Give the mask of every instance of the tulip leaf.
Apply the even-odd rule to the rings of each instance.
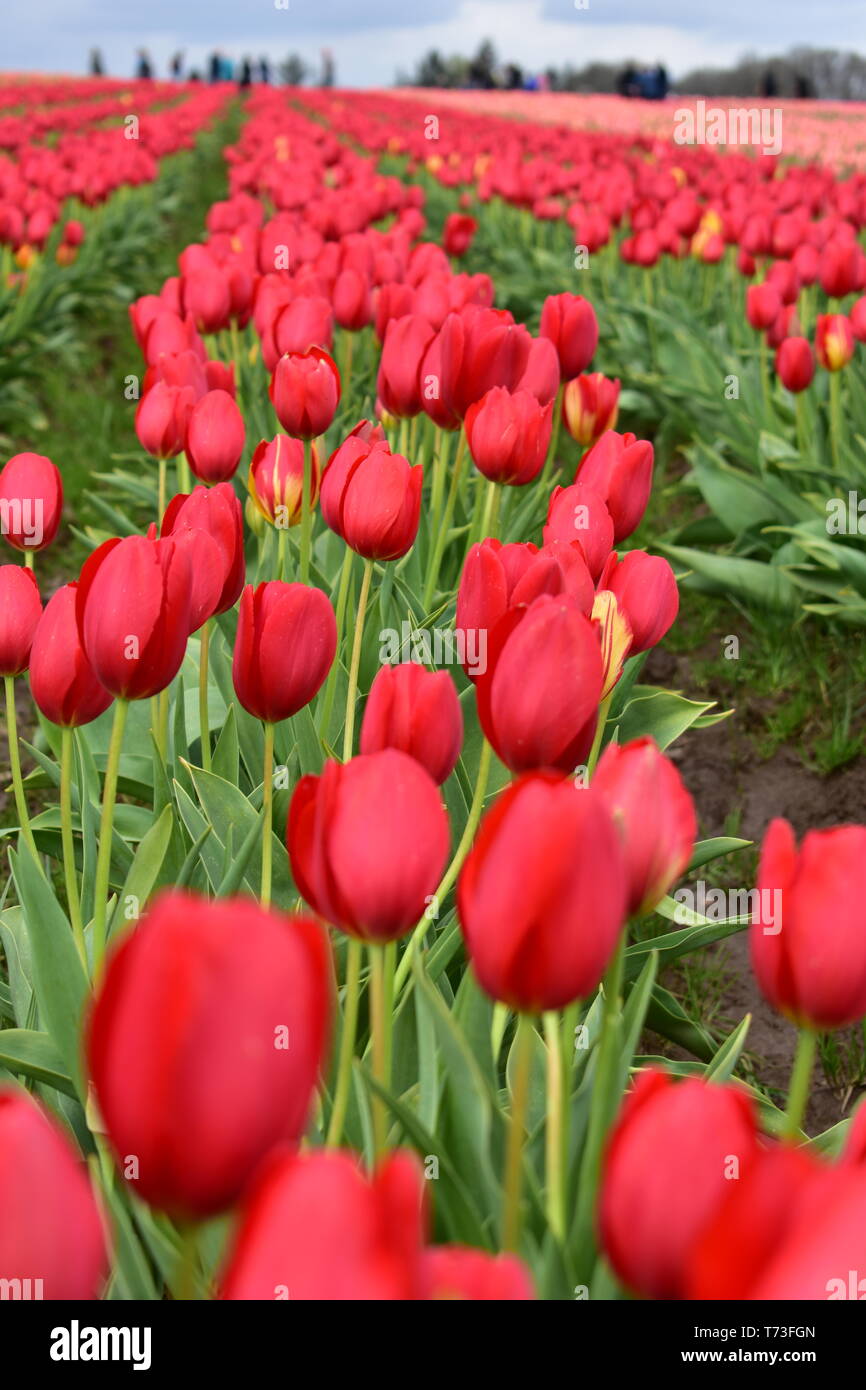
[[[711,1062],[716,1050],[715,1045],[707,1032],[691,1019],[671,992],[656,982],[646,1015],[646,1026],[668,1040],[681,1046],[703,1061]]]
[[[109,931],[112,936],[120,930],[125,919],[123,915],[132,899],[134,920],[140,916],[159,877],[172,836],[174,819],[171,805],[166,805],[139,844],[119,897]]]
[[[239,748],[235,708],[233,703],[229,707],[213,753],[212,762],[212,773],[235,785],[239,783]]]
[[[80,1030],[88,989],[88,981],[74,943],[70,925],[41,870],[23,844],[20,853],[10,852],[12,870],[25,918],[32,956],[33,985],[41,1022],[49,1034],[79,1094],[84,1095],[80,1050]]]
[[[782,613],[792,613],[796,606],[796,590],[789,577],[780,567],[746,558],[710,553],[696,549],[660,543],[657,548],[671,560],[680,565],[696,576],[699,582],[695,586],[707,591],[721,594],[728,598],[735,596],[762,609],[769,609]]]
[[[705,1075],[705,1080],[726,1081],[730,1079],[739,1061],[752,1020],[751,1014],[746,1014],[742,1021],[732,1032],[718,1050],[707,1067]]]
[[[0,1064],[9,1071],[43,1083],[74,1098],[77,1092],[66,1071],[63,1061],[51,1037],[47,1033],[19,1028],[15,1029],[0,1030]]]
[[[647,735],[653,738],[663,751],[688,729],[699,722],[714,723],[726,717],[729,712],[712,712],[716,703],[690,700],[673,691],[638,685],[634,687],[633,697],[618,718],[617,741],[622,744]]]
[[[694,846],[692,856],[686,871],[688,873],[716,859],[739,850],[750,847],[754,841],[733,837],[723,837],[711,838],[696,842]]]
[[[6,909],[0,916],[0,939],[7,966],[10,996],[14,1019],[19,1027],[24,1027],[29,1013],[33,996],[31,950],[24,917],[20,907]]]

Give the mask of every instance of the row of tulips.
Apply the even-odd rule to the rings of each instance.
[[[755,968],[765,994],[803,1029],[787,1115],[730,1076],[746,1035],[742,1026],[683,1081],[633,1062],[644,1021],[665,1011],[658,963],[731,930],[702,920],[649,948],[626,925],[666,905],[681,874],[732,845],[696,844],[695,808],[664,746],[709,708],[636,683],[641,660],[677,617],[677,584],[666,560],[621,547],[642,520],[652,486],[653,446],[600,423],[572,482],[560,481],[559,420],[578,438],[598,329],[591,305],[573,295],[548,300],[537,337],[492,304],[493,286],[454,273],[442,248],[420,240],[423,200],[271,93],[259,93],[231,162],[232,196],[211,211],[208,243],[182,253],[179,277],[132,311],[147,370],[135,425],[157,476],[124,484],[158,513],[148,533],[107,537],[44,609],[27,566],[0,567],[0,639],[20,835],[11,859],[19,906],[0,915],[7,960],[23,938],[32,967],[9,973],[13,1027],[0,1035],[4,1067],[36,1087],[55,1119],[15,1088],[1,1093],[2,1265],[39,1269],[48,1295],[121,1297],[329,1298],[522,1299],[534,1296],[768,1297],[827,1297],[827,1282],[856,1256],[865,1183],[857,1125],[838,1164],[800,1147],[815,1034],[866,1014],[866,968],[856,908],[860,829],[823,832],[797,847],[783,822],[768,832],[759,886],[784,892],[784,930],[753,922]],[[449,615],[464,671],[373,660],[370,627],[405,606],[420,625]],[[14,678],[28,668],[45,740],[33,752],[61,807],[30,820],[15,734]],[[7,512],[59,520],[60,482],[50,460],[22,454],[0,476]],[[248,449],[248,426],[265,420],[267,395],[284,433]],[[729,1220],[752,1239],[748,1250],[718,1250]],[[23,527],[6,535],[30,561],[52,527],[30,542]],[[43,870],[46,851],[64,868],[62,900]],[[248,453],[247,528],[234,473]],[[435,1180],[433,1241],[424,1214],[424,1179]],[[88,1183],[58,1118],[91,1161]],[[204,484],[166,495],[189,467]],[[631,1067],[640,1075],[616,1119]]]

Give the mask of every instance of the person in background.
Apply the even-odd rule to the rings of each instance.
[[[153,76],[153,69],[150,57],[146,49],[142,48],[138,50],[138,58],[136,72],[137,79],[142,80],[150,80]]]
[[[90,52],[89,68],[91,76],[98,77],[104,76],[104,69],[101,51],[97,48],[93,48]]]
[[[326,88],[334,86],[335,76],[335,65],[332,52],[328,49],[323,49],[321,54],[322,58],[322,69],[321,86]]]
[[[210,83],[214,83],[220,81],[220,65],[221,61],[219,52],[215,50],[212,53],[208,61],[208,74]]]
[[[259,58],[259,81],[264,84],[269,84],[271,75],[270,72],[270,65],[267,57],[263,56]]]
[[[178,52],[173,55],[170,64],[170,72],[173,80],[181,80],[183,64],[183,52]]]
[[[252,80],[252,67],[250,58],[245,56],[242,61],[239,72],[238,83],[239,88],[244,89],[250,87]]]

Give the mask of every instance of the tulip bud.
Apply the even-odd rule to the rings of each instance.
[[[372,322],[373,312],[372,296],[367,278],[356,269],[350,267],[343,270],[337,278],[332,293],[332,301],[336,322],[345,330],[358,331]]]
[[[270,441],[260,441],[253,454],[248,477],[248,486],[250,497],[259,514],[274,526],[282,530],[297,525],[301,519],[303,483],[304,447],[301,441],[279,433]],[[315,507],[318,496],[320,480],[317,449],[312,445],[311,453],[312,492],[310,502],[311,508]]]
[[[543,537],[546,546],[558,541],[569,546],[576,542],[580,547],[593,580],[597,580],[610,556],[614,540],[614,522],[603,495],[581,481],[568,487],[556,487],[551,495]]]
[[[593,445],[606,431],[613,430],[617,421],[620,384],[619,379],[611,380],[600,373],[579,376],[565,385],[563,397],[563,419],[572,438],[585,447]]]
[[[106,541],[84,562],[76,593],[76,619],[84,651],[99,680],[116,698],[141,699],[155,695],[168,686],[180,670],[191,628],[192,578],[188,553],[171,538],[156,540],[136,536]]]
[[[599,1210],[599,1231],[603,1250],[619,1278],[631,1290],[646,1297],[669,1300],[683,1297],[689,1258],[728,1191],[746,1180],[759,1151],[753,1106],[743,1089],[693,1078],[677,1081],[659,1069],[642,1071],[623,1105],[604,1157]],[[664,1155],[676,1155],[676,1162],[664,1162]]]
[[[15,676],[24,672],[29,664],[32,645],[43,611],[37,583],[32,571],[20,565],[0,565],[0,676]]]
[[[11,457],[0,472],[0,532],[10,545],[21,551],[39,551],[50,545],[56,536],[60,524],[63,502],[62,476],[55,464],[47,457],[32,453],[22,453]]]
[[[559,358],[561,381],[567,381],[579,376],[589,364],[596,350],[599,332],[597,319],[592,305],[582,297],[567,293],[547,297],[542,308],[540,328],[540,335],[553,341]]]
[[[382,943],[399,938],[419,922],[439,885],[449,850],[449,822],[438,789],[426,770],[414,758],[390,747],[380,752],[357,756],[345,764],[327,763],[321,775],[302,777],[292,798],[287,827],[287,843],[293,877],[303,897],[322,918],[357,938]]]
[[[412,549],[419,525],[423,471],[421,465],[411,466],[404,456],[392,454],[385,441],[366,440],[353,433],[332,455],[321,483],[321,511],[326,524],[357,553],[368,559],[383,561],[398,559]]]
[[[866,827],[855,825],[807,832],[799,851],[791,825],[783,819],[773,820],[764,837],[758,874],[756,908],[753,914],[750,939],[752,962],[761,990],[772,1005],[800,1025],[829,1030],[856,1022],[866,1016],[866,917],[863,905],[866,900]]]
[[[493,387],[480,400],[469,407],[465,419],[466,437],[472,458],[481,473],[492,482],[514,486],[523,486],[538,476],[544,464],[551,437],[553,402],[542,407],[534,395],[526,391],[518,391],[513,394],[503,387]]]
[[[327,676],[336,652],[336,620],[330,602],[321,590],[299,583],[272,581],[244,588],[241,598],[233,662],[233,683],[240,703],[253,716],[265,722],[275,723],[294,715],[314,698]]]
[[[406,1153],[393,1153],[368,1177],[351,1153],[318,1150],[296,1157],[278,1151],[264,1166],[243,1203],[239,1226],[222,1280],[221,1297],[227,1300],[264,1300],[282,1296],[311,1301],[408,1301],[424,1297],[427,1281],[422,1279],[421,1249],[424,1227],[422,1183],[415,1158]]]
[[[377,379],[377,391],[385,411],[395,418],[409,418],[418,415],[422,409],[420,370],[421,362],[434,336],[434,329],[426,318],[416,313],[409,313],[402,317],[392,319],[387,323]]]
[[[32,697],[43,715],[58,726],[78,727],[94,720],[112,703],[112,697],[98,679],[81,645],[76,616],[76,600],[77,584],[69,583],[57,590],[43,612],[34,637],[30,658],[30,681]]]
[[[238,1197],[261,1160],[279,1143],[296,1144],[303,1134],[326,1047],[330,1013],[327,944],[321,928],[309,918],[279,916],[244,898],[212,901],[176,889],[160,896],[111,956],[94,1003],[87,1034],[87,1054],[100,1112],[120,1169],[140,1198],[180,1219],[202,1218],[227,1209]]]
[[[535,1012],[560,1009],[595,991],[614,952],[626,913],[622,852],[610,813],[596,792],[550,774],[533,774],[521,778],[499,796],[484,818],[458,881],[458,914],[470,959],[480,985],[491,997],[518,1011]]]
[[[206,532],[216,544],[220,552],[220,561],[214,578],[221,581],[222,586],[214,601],[213,614],[219,614],[233,607],[239,596],[244,583],[245,566],[242,513],[239,501],[230,484],[220,483],[212,488],[195,487],[191,494],[179,494],[173,498],[166,510],[162,526],[162,535],[166,536],[189,530]]]
[[[97,1299],[107,1268],[106,1241],[101,1216],[84,1166],[57,1122],[28,1094],[13,1085],[0,1086],[0,1279],[30,1286],[30,1293],[4,1292],[4,1296],[64,1301]]]
[[[853,331],[848,318],[843,314],[818,315],[816,326],[815,339],[816,355],[821,366],[831,372],[839,371],[846,366],[853,356],[855,347]]]
[[[861,1254],[866,1223],[866,1170],[827,1164],[808,1149],[776,1144],[761,1151],[740,1181],[727,1184],[727,1191],[688,1259],[685,1296],[693,1300],[814,1301],[863,1298]]]
[[[592,743],[604,674],[599,643],[591,623],[575,600],[564,595],[543,594],[528,605],[509,610],[489,634],[487,668],[477,677],[476,688],[479,722],[498,756],[514,773],[543,767],[569,773],[585,760]]]
[[[231,316],[231,294],[229,284],[222,266],[203,263],[189,275],[183,275],[181,281],[181,293],[184,309],[193,319],[198,330],[204,333],[215,333],[228,326]]]
[[[341,388],[339,373],[334,362],[327,352],[318,347],[310,347],[305,352],[285,353],[276,364],[269,389],[270,398],[281,425],[289,434],[304,439],[311,439],[324,433],[332,423],[340,400]]]
[[[830,242],[820,255],[818,277],[822,288],[829,297],[842,299],[858,287],[860,267],[859,260],[861,253],[856,241]]]
[[[202,396],[190,413],[185,441],[185,447],[190,467],[197,478],[209,483],[223,483],[232,477],[238,466],[245,444],[245,429],[243,417],[233,397],[226,390],[214,389]]]
[[[470,215],[458,213],[451,213],[446,217],[443,230],[443,246],[448,256],[460,258],[469,250],[478,228],[478,221]]]
[[[136,434],[143,448],[152,456],[161,459],[173,458],[184,451],[189,420],[196,400],[193,388],[168,385],[165,381],[159,380],[142,396],[136,411],[135,424]]]
[[[442,785],[452,773],[459,757],[463,736],[463,716],[456,689],[450,676],[446,671],[432,672],[413,662],[392,666],[383,666],[376,675],[367,698],[361,731],[360,749],[362,754],[371,754],[386,748],[396,748],[408,754],[423,766],[438,785]]]
[[[579,465],[575,481],[603,497],[614,523],[614,543],[618,544],[631,535],[640,523],[648,502],[652,486],[654,451],[651,442],[636,439],[633,433],[619,434],[609,429],[584,456]]]
[[[759,284],[752,285],[748,288],[746,298],[746,316],[751,327],[758,330],[765,330],[770,328],[777,317],[782,306],[782,301],[778,288],[770,281],[765,281]]]
[[[807,389],[813,379],[815,370],[815,362],[811,347],[806,338],[800,336],[787,338],[779,345],[775,360],[775,369],[783,385],[791,392],[799,392]]]
[[[631,656],[658,644],[676,620],[679,603],[677,583],[670,565],[662,557],[652,556],[643,551],[635,550],[626,553],[621,560],[614,552],[610,557],[599,580],[599,590],[610,589],[615,595],[632,631]]]
[[[426,1300],[511,1301],[529,1301],[535,1298],[531,1277],[524,1264],[516,1256],[505,1254],[492,1255],[486,1251],[468,1247],[452,1246],[429,1247],[424,1253],[423,1274],[426,1287],[424,1295]]]
[[[628,882],[628,915],[635,916],[652,911],[684,872],[690,860],[697,831],[694,805],[675,765],[659,751],[652,739],[644,737],[623,745],[610,743],[603,753],[593,778],[593,786],[603,798],[612,814],[623,844]],[[647,807],[652,807],[652,816],[647,815]]]
[[[849,319],[854,337],[858,342],[866,342],[866,294],[855,301],[850,310]]]

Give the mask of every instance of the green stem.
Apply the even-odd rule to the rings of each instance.
[[[327,1147],[336,1147],[340,1145],[347,1110],[356,1037],[359,1006],[362,945],[358,939],[350,936],[347,945],[345,991],[342,1028],[333,1105],[326,1140]]]
[[[38,852],[31,828],[22,777],[20,759],[14,689],[14,677],[7,674],[4,678],[10,766],[14,796],[21,834],[37,862],[39,862]]]
[[[94,977],[98,979],[101,973],[105,953],[106,937],[107,904],[109,889],[113,825],[121,751],[128,709],[128,700],[117,699],[115,708],[103,789],[103,800],[95,878],[95,889],[94,915],[92,932]]]
[[[479,536],[477,540],[482,541],[486,538],[495,536],[501,493],[501,486],[494,481],[488,480]]]
[[[434,546],[423,597],[424,612],[429,612],[437,586],[439,572],[459,490],[467,451],[465,430],[461,430],[459,442],[453,468],[451,482],[442,517],[436,523]]]
[[[24,549],[24,567],[29,570],[35,572],[35,552],[30,549]]]
[[[373,561],[365,558],[363,577],[358,605],[347,693],[343,748],[343,762],[348,761],[353,754],[355,711],[364,625],[373,571]]]
[[[192,476],[188,460],[184,452],[177,457],[177,467],[178,491],[187,494],[191,493],[192,489]]]
[[[830,415],[830,432],[831,454],[834,470],[839,472],[842,435],[841,395],[841,371],[834,371],[830,373],[829,393]]]
[[[272,872],[273,778],[275,727],[273,723],[267,721],[264,725],[262,858],[261,877],[261,904],[266,907],[270,905],[271,897]]]
[[[591,1231],[592,1215],[598,1187],[604,1141],[618,1101],[618,1095],[613,1094],[616,1065],[621,1004],[620,998],[624,968],[625,933],[623,933],[604,978],[603,987],[604,992],[602,1030],[592,1088],[589,1120],[579,1179],[577,1223],[581,1241]]]
[[[180,1230],[181,1242],[178,1258],[178,1268],[175,1284],[175,1297],[177,1301],[195,1301],[197,1297],[197,1276],[198,1270],[197,1231],[195,1226],[186,1225]]]
[[[770,414],[770,388],[768,354],[768,349],[765,332],[761,332],[759,341],[761,389],[765,416]]]
[[[545,1134],[546,1154],[546,1190],[548,1224],[557,1241],[562,1244],[565,1238],[565,1157],[563,1120],[565,1105],[563,1050],[559,1016],[556,1012],[545,1012],[543,1022],[547,1054],[547,1109]]]
[[[382,1089],[387,1091],[390,1086],[390,1071],[392,1011],[389,1007],[389,994],[393,999],[393,979],[388,980],[389,966],[385,947],[372,942],[369,946],[370,982],[370,1012],[372,1055],[372,1075]],[[374,1095],[372,1101],[373,1126],[375,1155],[378,1160],[387,1149],[387,1112],[385,1104],[380,1096]]]
[[[277,579],[283,581],[288,580],[288,528],[280,525],[277,529]]]
[[[65,883],[69,915],[75,943],[86,972],[88,966],[75,864],[74,843],[72,824],[72,797],[71,793],[73,750],[73,731],[71,727],[62,727],[61,738],[60,794],[61,836]]]
[[[435,900],[441,906],[456,880],[471,847],[480,819],[490,773],[492,750],[490,743],[485,738],[482,747],[475,790],[463,834],[452,859],[436,891]],[[414,954],[418,949],[430,923],[425,916],[415,928],[398,965],[395,978],[395,987],[398,998],[408,976]]]
[[[161,528],[166,506],[167,476],[167,460],[164,458],[159,458],[158,463],[158,491],[157,514],[157,528]]]
[[[202,764],[203,770],[210,771],[212,765],[209,723],[208,690],[209,653],[210,637],[210,619],[201,628],[200,643],[199,691],[199,712]]]
[[[309,583],[312,524],[312,440],[304,439],[304,448],[301,523],[300,579],[302,583]]]
[[[533,1039],[533,1029],[531,1016],[519,1013],[517,1023],[516,1050],[511,1112],[508,1124],[503,1193],[502,1244],[504,1250],[514,1252],[519,1249],[521,1230],[521,1202],[523,1151],[528,1101]]]
[[[595,734],[587,765],[588,775],[592,776],[598,761],[607,720],[607,716],[613,693],[612,691],[600,702]]]
[[[327,739],[335,692],[344,632],[346,606],[354,552],[346,545],[342,564],[337,598],[336,613],[337,640],[334,660],[328,676],[321,708],[318,731],[321,739]]]
[[[799,1030],[797,1046],[792,1072],[782,1137],[790,1141],[799,1140],[809,1096],[810,1085],[817,1044],[817,1034],[810,1028],[804,1027]]]

